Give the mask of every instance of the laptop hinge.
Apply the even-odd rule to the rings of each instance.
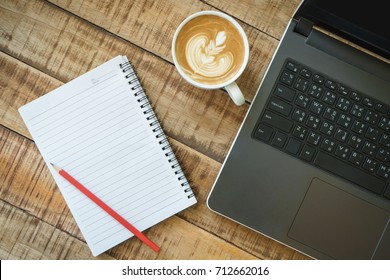
[[[302,17],[298,20],[298,22],[294,30],[296,32],[306,37],[308,37],[311,32],[313,27],[313,23],[310,21]]]

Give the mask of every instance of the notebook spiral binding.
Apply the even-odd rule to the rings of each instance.
[[[135,91],[134,96],[139,98],[136,100],[140,103],[140,107],[145,110],[143,111],[157,139],[160,139],[159,143],[161,146],[163,151],[166,151],[165,154],[178,180],[180,181],[185,193],[187,193],[187,198],[190,198],[194,196],[194,194],[184,173],[173,151],[168,139],[163,130],[158,119],[137,77],[137,75],[134,69],[129,61],[119,65],[125,75],[125,79],[126,78],[133,91]]]

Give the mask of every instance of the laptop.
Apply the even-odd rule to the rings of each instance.
[[[208,207],[218,213],[316,259],[390,259],[390,64],[390,46],[389,17],[384,0],[359,1],[305,0],[300,5],[291,19],[280,42],[253,101],[225,160],[207,200]]]

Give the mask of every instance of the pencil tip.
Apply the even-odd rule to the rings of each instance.
[[[54,169],[58,172],[61,170],[59,167],[52,163],[50,163]]]

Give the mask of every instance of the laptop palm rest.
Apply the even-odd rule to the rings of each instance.
[[[390,213],[381,208],[360,199],[340,189],[317,178],[314,178],[300,207],[288,234],[289,237],[327,255],[332,258],[341,259],[369,259],[376,258],[375,254],[377,251],[381,252],[381,242],[385,234],[389,237],[389,230],[386,230],[390,217]]]

